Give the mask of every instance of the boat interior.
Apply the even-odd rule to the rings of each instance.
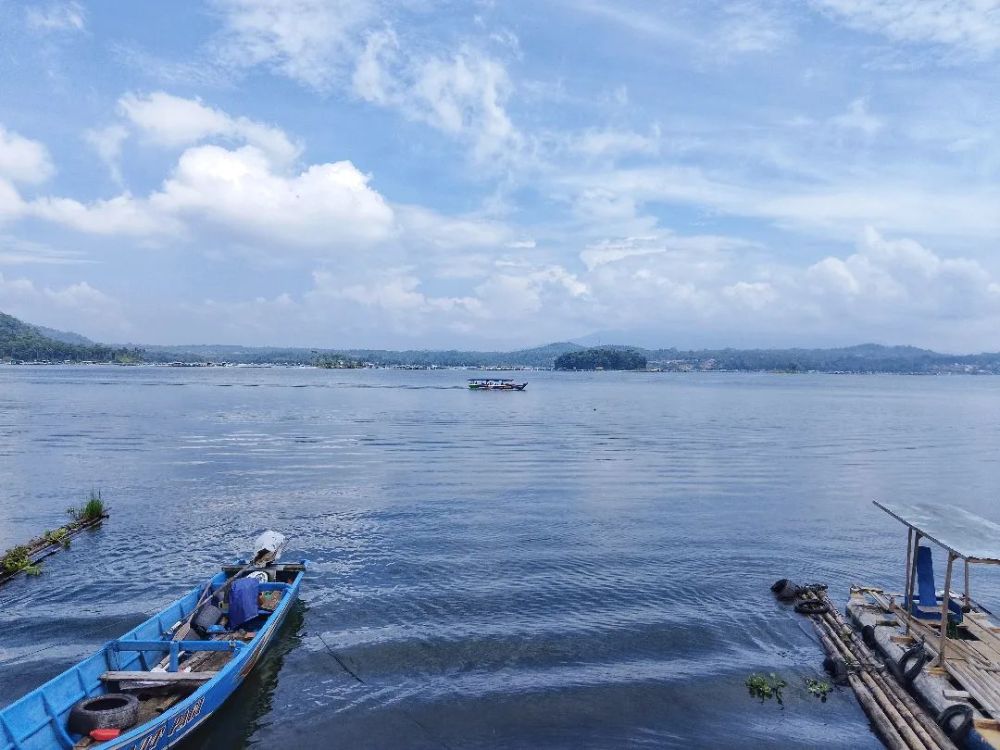
[[[68,718],[72,707],[82,700],[108,693],[129,693],[139,699],[139,718],[133,726],[140,726],[156,718],[218,675],[242,648],[249,647],[280,604],[301,566],[276,565],[263,569],[269,580],[257,582],[256,610],[236,628],[228,628],[228,580],[240,571],[240,566],[227,566],[208,583],[211,594],[206,596],[205,587],[199,587],[118,639],[109,642],[99,651],[13,704],[0,715],[0,750],[38,750],[54,748],[84,748],[101,745],[89,737],[72,733],[68,727]],[[185,624],[202,601],[217,605],[220,616],[215,625],[194,629]]]

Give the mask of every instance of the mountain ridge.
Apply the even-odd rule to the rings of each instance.
[[[176,361],[263,364],[315,364],[332,354],[379,366],[501,368],[552,368],[558,356],[592,350],[571,340],[511,351],[346,349],[291,347],[251,347],[239,345],[128,346],[97,344],[79,334],[32,325],[0,312],[0,359],[17,360],[165,362]],[[981,373],[1000,374],[1000,353],[950,355],[912,346],[863,343],[849,346],[820,349],[797,347],[781,349],[747,349],[721,348],[709,349],[647,348],[624,345],[607,345],[599,348],[632,351],[646,358],[651,369],[683,371],[743,371],[895,373]]]

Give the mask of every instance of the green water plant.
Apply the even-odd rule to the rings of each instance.
[[[828,681],[811,678],[806,678],[805,682],[808,692],[814,696],[820,699],[821,702],[826,702],[828,695],[833,690],[832,686]]]
[[[43,535],[42,539],[51,544],[58,544],[65,548],[69,548],[70,544],[69,532],[67,528],[61,527],[54,530],[46,531]]]
[[[39,575],[40,569],[38,565],[32,563],[29,554],[29,548],[23,545],[18,545],[6,551],[0,559],[0,567],[5,574],[14,574],[19,572],[23,572],[30,575]]]
[[[84,505],[79,507],[73,506],[67,509],[67,513],[73,518],[74,522],[80,523],[92,521],[99,519],[105,515],[106,511],[105,505],[100,490],[91,490],[87,500]]]
[[[774,672],[767,675],[753,673],[746,679],[745,684],[751,697],[759,698],[762,704],[765,700],[775,699],[779,705],[783,705],[782,689],[787,686],[786,681],[780,678]]]

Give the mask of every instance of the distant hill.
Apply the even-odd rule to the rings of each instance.
[[[268,347],[250,347],[231,345],[189,345],[165,347],[157,346],[144,347],[148,359],[155,361],[167,361],[187,358],[196,361],[260,363],[309,364],[330,357],[343,356],[380,366],[453,367],[529,367],[550,368],[559,354],[585,349],[577,344],[562,342],[534,348],[507,352],[444,350],[409,350],[399,351],[376,349],[346,349],[342,350]]]
[[[31,326],[36,329],[41,335],[47,338],[64,343],[82,346],[94,346],[95,342],[77,333],[73,332],[63,331],[38,325]]]
[[[84,345],[63,341],[44,335],[39,327],[27,324],[12,316],[0,312],[0,360],[4,359],[16,361],[133,361],[139,358],[139,352],[90,343]]]
[[[231,345],[151,346],[97,344],[80,335],[28,324],[0,312],[0,360],[195,362],[222,362],[256,364],[294,364],[346,366],[364,362],[378,366],[500,368],[530,367],[553,368],[560,357],[588,350],[578,343],[562,342],[508,352],[457,350],[439,350],[325,349],[239,346]],[[871,343],[830,349],[707,349],[703,350],[653,349],[613,345],[596,348],[605,352],[627,352],[646,359],[649,369],[673,371],[749,371],[937,374],[949,373],[1000,374],[1000,353],[949,355],[910,346],[888,346]],[[595,361],[593,367],[613,368]]]

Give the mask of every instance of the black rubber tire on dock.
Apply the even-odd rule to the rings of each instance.
[[[938,715],[937,722],[951,740],[957,744],[961,745],[973,724],[974,716],[972,705],[961,703],[956,703],[948,706]],[[961,721],[953,728],[953,720],[961,716]]]
[[[849,681],[848,676],[850,671],[844,659],[840,657],[828,656],[824,659],[823,666],[835,684],[842,686],[848,684]]]
[[[867,624],[862,626],[861,631],[863,643],[869,648],[873,650],[877,648],[877,640],[875,636],[875,625]]]
[[[122,693],[109,693],[89,697],[80,701],[72,707],[68,720],[68,727],[71,732],[85,736],[95,729],[105,728],[125,730],[135,725],[138,719],[139,701],[136,696]]]
[[[925,650],[923,642],[920,642],[907,649],[901,657],[897,665],[897,674],[905,684],[909,685],[920,673],[924,665],[929,658]]]

